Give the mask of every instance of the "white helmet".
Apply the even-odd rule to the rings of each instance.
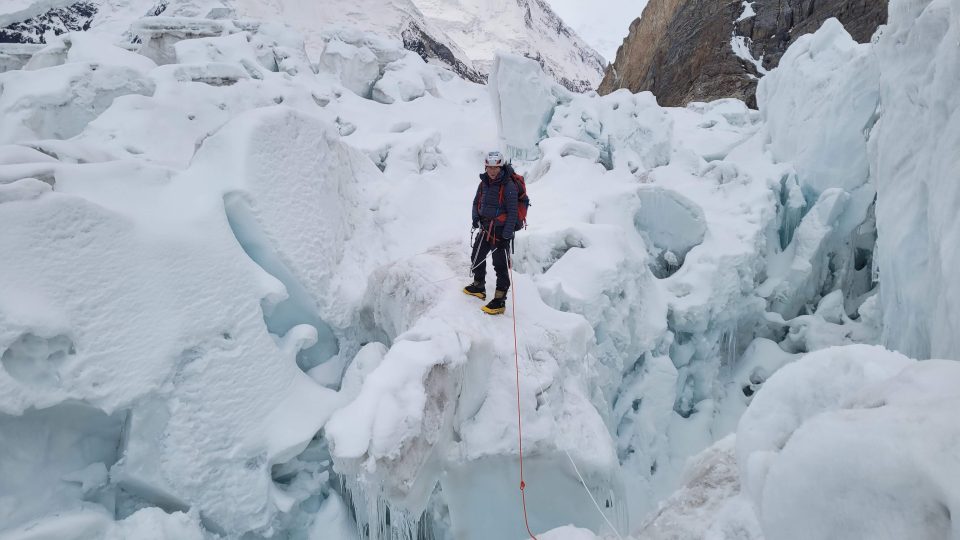
[[[486,166],[494,166],[501,167],[504,163],[504,157],[501,152],[497,151],[492,151],[487,153],[484,161]]]

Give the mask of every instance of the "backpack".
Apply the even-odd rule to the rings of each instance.
[[[509,163],[505,165],[505,171],[510,178],[516,185],[518,194],[518,215],[515,230],[525,229],[527,225],[526,219],[528,210],[530,204],[530,200],[527,193],[524,177],[516,173]],[[502,186],[500,187],[499,199],[502,205],[504,195]],[[502,221],[506,221],[506,216],[504,216]],[[498,222],[500,220],[498,215]]]

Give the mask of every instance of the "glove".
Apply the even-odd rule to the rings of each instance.
[[[474,218],[472,222],[472,228],[475,229],[479,228],[480,222],[481,221],[477,218]]]
[[[510,243],[512,242],[513,238],[499,238],[497,241],[497,248],[508,249],[510,248]]]

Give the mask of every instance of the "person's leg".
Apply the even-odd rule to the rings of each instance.
[[[485,234],[482,230],[478,235],[473,247],[471,262],[474,279],[474,283],[485,284],[486,266],[486,259],[491,249],[491,245],[487,239]]]
[[[492,315],[501,314],[505,312],[506,304],[506,296],[510,284],[508,263],[507,259],[508,255],[505,248],[498,248],[493,250],[493,264],[497,275],[496,284],[496,289],[494,297],[490,302],[481,308],[485,312]]]
[[[508,254],[506,248],[498,248],[493,250],[492,259],[497,278],[496,281],[496,287],[497,291],[502,291],[506,292],[509,288],[510,284],[510,278],[507,258]]]

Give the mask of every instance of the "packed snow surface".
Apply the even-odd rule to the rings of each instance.
[[[475,84],[405,48],[394,36],[344,29],[300,35],[279,23],[252,19],[221,3],[195,0],[123,26],[121,5],[92,32],[60,35],[0,79],[0,277],[0,538],[356,538],[523,538],[526,533],[519,497],[521,429],[529,527],[554,540],[630,537],[643,539],[958,538],[956,423],[960,371],[951,360],[911,360],[959,357],[954,309],[960,297],[949,271],[955,255],[956,102],[960,0],[893,0],[889,25],[873,44],[856,45],[834,20],[797,42],[758,87],[759,112],[733,99],[662,109],[650,93],[599,96],[570,92],[534,60],[501,52],[491,58],[490,84]],[[528,228],[517,233],[506,317],[489,317],[460,288],[469,281],[470,205],[486,151],[504,150],[525,179],[532,202]],[[249,3],[268,18],[278,6]],[[286,2],[301,14],[317,7]]]

